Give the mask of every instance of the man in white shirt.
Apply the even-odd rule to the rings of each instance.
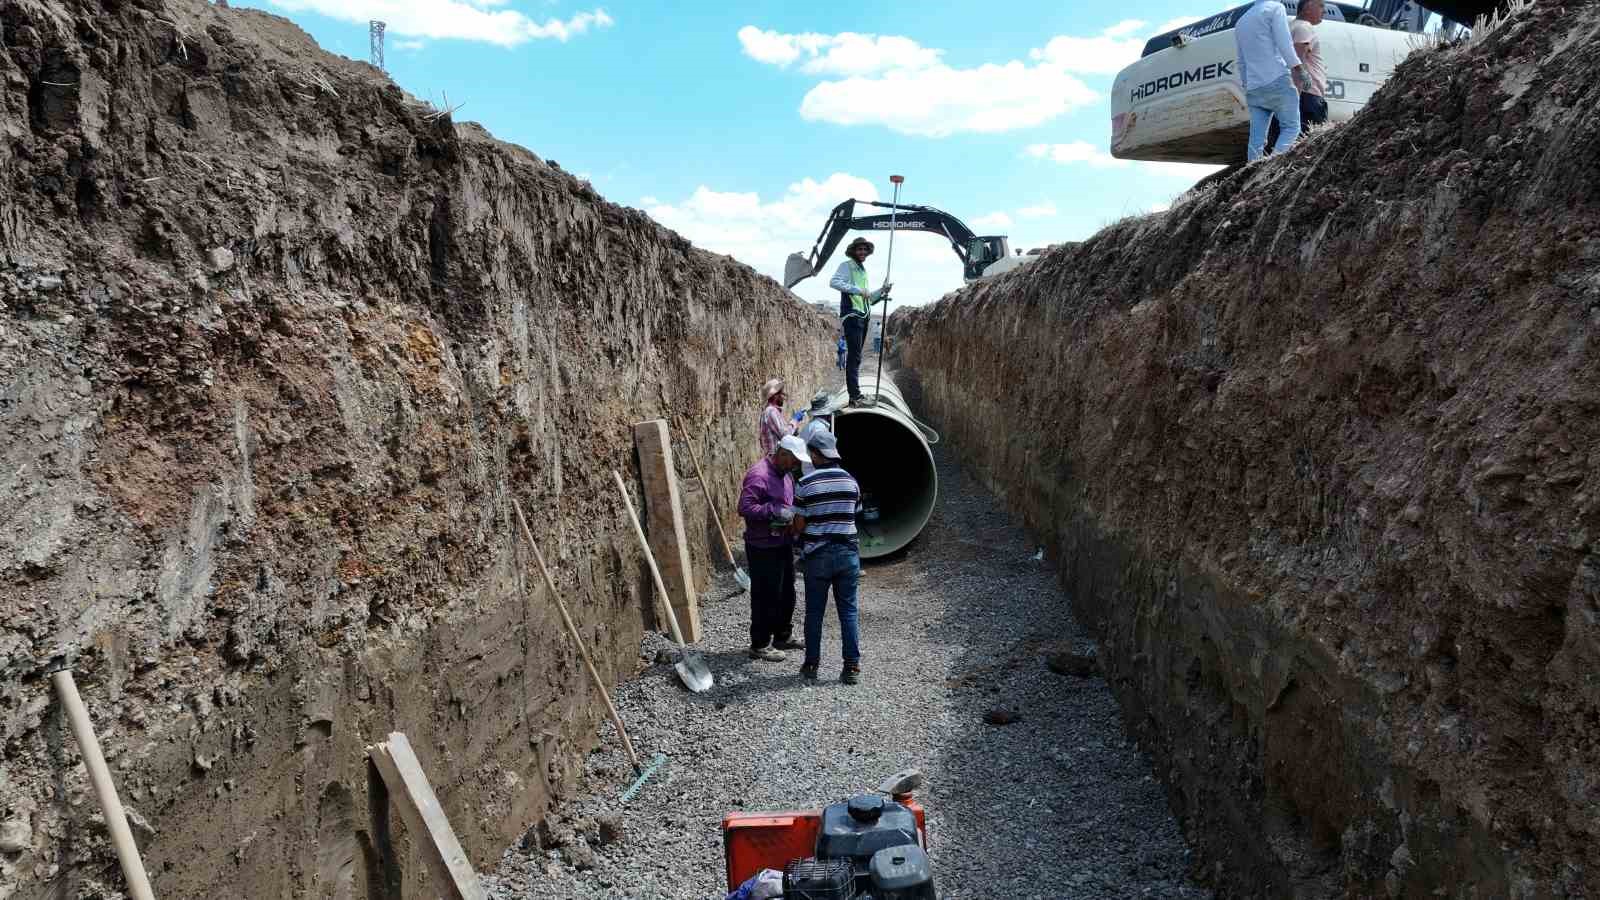
[[[1302,132],[1314,125],[1321,125],[1327,121],[1328,109],[1325,97],[1327,80],[1317,27],[1324,19],[1324,0],[1301,0],[1295,20],[1291,24],[1291,36],[1297,54],[1302,63],[1299,104]]]
[[[1301,77],[1301,61],[1294,48],[1284,5],[1278,0],[1258,0],[1237,22],[1234,31],[1239,58],[1241,79],[1245,89],[1250,121],[1247,161],[1256,161],[1262,156],[1269,126],[1275,118],[1281,130],[1273,152],[1283,152],[1290,147],[1300,132],[1299,94],[1294,85]]]

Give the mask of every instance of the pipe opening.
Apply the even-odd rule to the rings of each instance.
[[[863,494],[863,513],[857,519],[862,559],[886,556],[907,547],[929,520],[937,497],[937,477],[931,452],[913,423],[886,411],[870,410],[851,410],[834,418],[843,466],[859,481]]]

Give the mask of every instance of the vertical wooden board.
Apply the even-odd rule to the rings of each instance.
[[[391,798],[400,810],[409,831],[432,871],[440,889],[452,900],[487,900],[476,873],[458,840],[404,733],[390,733],[387,740],[370,748],[369,755],[383,777]]]
[[[694,643],[702,639],[698,607],[698,595],[694,588],[691,563],[669,432],[666,421],[658,419],[634,424],[634,432],[640,463],[644,492],[645,526],[651,550],[654,555],[685,641]]]

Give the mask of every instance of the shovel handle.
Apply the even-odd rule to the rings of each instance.
[[[682,635],[672,604],[671,599],[658,568],[624,482],[619,472],[613,469],[613,477],[621,495],[631,524],[645,556],[656,588],[660,595],[673,636],[681,649],[687,647]]]
[[[52,674],[52,681],[76,739],[126,880],[129,895],[135,900],[153,900],[154,895],[125,814],[88,713],[79,693],[71,670],[62,670]]]
[[[640,763],[625,726],[594,663],[580,632],[576,627],[551,575],[541,551],[530,530],[518,501],[512,497],[512,503],[522,536],[532,550],[545,584],[561,615],[569,634],[575,642],[592,679],[601,694],[613,723],[616,727],[632,767],[636,773],[640,770]]]
[[[701,484],[714,518],[721,541],[731,565],[738,566],[722,521],[714,500],[711,495],[711,489],[709,484],[706,480],[691,442],[687,431],[683,429],[675,417],[672,423],[684,439],[684,444],[690,455],[697,477]]]

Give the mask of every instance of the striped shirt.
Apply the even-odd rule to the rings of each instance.
[[[808,556],[829,543],[846,543],[854,550],[857,544],[856,514],[859,506],[860,490],[856,480],[838,464],[817,468],[813,473],[802,478],[795,490],[795,512],[805,519],[803,554]]]

